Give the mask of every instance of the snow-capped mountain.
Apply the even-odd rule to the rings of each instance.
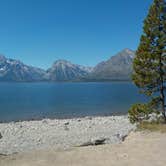
[[[21,62],[17,60],[9,59],[3,56],[0,56],[0,81],[21,81],[19,82],[28,81],[42,81],[47,79],[47,75],[45,71],[41,69],[34,67],[26,65]]]
[[[0,56],[0,81],[17,81],[21,82],[26,81],[24,82],[35,81],[100,81],[121,80],[130,80],[130,79],[132,72],[132,63],[135,56],[135,52],[129,49],[125,49],[120,52],[114,56],[112,56],[109,60],[101,62],[93,68],[94,67],[87,67],[71,63],[71,62],[64,60],[58,60],[46,71],[42,69],[26,65],[23,63],[17,60],[7,58],[3,56]]]

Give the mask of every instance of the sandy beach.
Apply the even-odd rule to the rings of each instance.
[[[117,144],[108,145],[94,146],[74,148],[69,150],[57,151],[52,149],[50,150],[46,150],[34,151],[27,153],[23,153],[6,156],[0,156],[0,166],[59,166],[165,166],[166,160],[165,156],[166,148],[166,134],[157,133],[143,132],[145,133],[139,132],[132,132],[126,139],[123,143]]]

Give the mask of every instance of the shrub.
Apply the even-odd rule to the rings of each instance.
[[[129,109],[128,114],[129,112],[129,119],[131,123],[133,123],[140,122],[144,120],[148,120],[149,116],[149,114],[153,113],[155,111],[147,104],[135,104]]]

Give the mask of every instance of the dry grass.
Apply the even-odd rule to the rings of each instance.
[[[154,122],[149,123],[151,122],[141,122],[138,126],[138,130],[142,131],[143,130],[147,130],[152,132],[156,132],[157,130],[157,132],[166,133],[166,124]]]

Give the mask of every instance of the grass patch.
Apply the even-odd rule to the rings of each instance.
[[[138,129],[139,131],[146,130],[153,132],[157,132],[166,133],[166,124],[154,122],[142,122],[138,125]]]

